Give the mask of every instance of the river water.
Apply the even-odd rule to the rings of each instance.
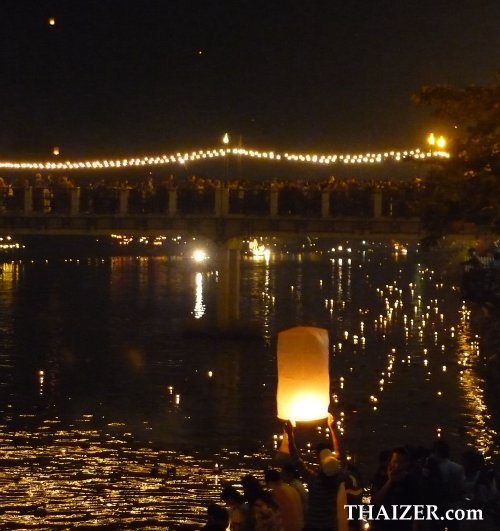
[[[404,255],[391,244],[335,242],[328,251],[271,255],[271,260],[244,258],[241,265],[241,317],[257,322],[262,338],[242,340],[185,336],[185,320],[214,316],[218,276],[216,262],[199,267],[187,260],[162,257],[56,258],[4,262],[0,285],[0,485],[0,527],[7,529],[197,529],[204,520],[207,503],[219,499],[221,483],[236,482],[248,471],[258,475],[272,462],[281,428],[276,418],[276,332],[295,325],[308,324],[327,328],[330,334],[332,403],[343,451],[358,463],[365,477],[373,475],[379,450],[406,443],[428,445],[439,436],[450,442],[457,458],[466,445],[474,445],[494,461],[499,451],[497,404],[489,396],[481,369],[490,353],[480,350],[481,340],[471,319],[473,309],[462,301],[455,276],[445,276],[415,244]],[[304,453],[317,434],[317,429],[297,428]]]

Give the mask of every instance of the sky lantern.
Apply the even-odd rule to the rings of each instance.
[[[51,26],[55,26],[55,19],[54,17],[50,17],[48,21],[49,25]]]
[[[329,355],[329,340],[327,330],[315,327],[299,326],[278,333],[277,357],[278,371],[277,406],[278,416],[282,420],[305,421],[319,420],[327,417],[330,400]]]
[[[54,146],[56,147],[53,147],[53,155],[58,156],[60,154],[60,150],[58,146]]]

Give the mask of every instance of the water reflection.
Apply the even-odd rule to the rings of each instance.
[[[464,304],[461,310],[461,319],[458,328],[458,361],[460,368],[460,382],[465,400],[467,430],[475,442],[478,450],[488,459],[492,459],[492,453],[496,453],[496,447],[497,432],[491,427],[491,416],[485,400],[485,380],[479,376],[476,366],[477,362],[480,358],[479,337],[473,337],[470,321],[471,310]]]
[[[195,297],[194,316],[196,320],[202,318],[205,313],[205,306],[203,300],[203,276],[201,272],[197,272],[195,276],[195,282],[196,288],[195,293]]]
[[[218,341],[211,338],[184,338],[182,324],[190,314],[200,319],[214,315],[217,283],[211,271],[196,272],[184,262],[162,258],[130,258],[5,264],[0,287],[0,405],[1,490],[6,493],[0,508],[0,526],[30,528],[36,509],[47,528],[84,524],[164,527],[169,523],[187,523],[193,527],[202,521],[207,502],[218,499],[221,481],[238,481],[243,473],[261,471],[271,458],[281,433],[276,417],[276,332],[298,324],[314,324],[330,330],[332,403],[344,451],[355,459],[368,477],[373,471],[379,450],[405,442],[428,445],[437,435],[449,439],[456,452],[477,440],[481,451],[494,458],[498,452],[497,420],[493,417],[476,364],[479,360],[478,342],[456,289],[422,258],[417,247],[395,255],[391,245],[335,246],[335,252],[280,256],[273,254],[270,260],[243,260],[241,267],[241,316],[260,322],[264,341]],[[320,426],[302,437],[306,451],[324,432]]]

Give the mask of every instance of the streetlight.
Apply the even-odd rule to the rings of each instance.
[[[224,179],[227,180],[228,170],[228,157],[227,155],[229,150],[225,148],[224,153]],[[229,138],[229,134],[226,132],[222,138],[222,143],[226,146],[228,145],[230,140]]]
[[[444,149],[446,146],[446,142],[447,144],[445,137],[441,134],[437,139],[434,133],[430,133],[427,139],[428,144],[433,147],[436,147],[440,149]]]
[[[436,145],[437,143],[437,147],[441,148],[439,149],[444,149],[446,146],[446,138],[445,140],[444,136],[440,136],[437,140]]]

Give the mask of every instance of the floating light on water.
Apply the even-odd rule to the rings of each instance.
[[[327,330],[314,327],[300,326],[283,331],[278,334],[278,351],[277,355],[278,367],[277,409],[279,418],[284,420],[305,421],[319,420],[327,417],[330,400],[329,359],[329,342]]]

